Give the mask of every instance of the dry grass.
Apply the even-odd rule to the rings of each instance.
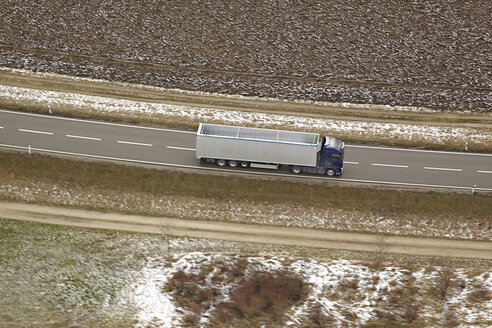
[[[201,267],[200,271],[196,273],[187,273],[181,270],[176,271],[164,286],[162,291],[172,295],[177,306],[187,311],[183,317],[183,325],[189,327],[196,327],[206,312],[211,317],[207,327],[260,327],[262,322],[275,325],[283,322],[285,313],[292,305],[303,301],[307,294],[307,287],[303,279],[288,271],[268,272],[252,270],[248,272],[248,262],[241,257],[235,259],[226,263],[219,260]],[[223,301],[223,296],[219,290],[220,286],[232,286],[228,301]],[[321,313],[316,317],[321,318]]]
[[[471,292],[468,296],[468,301],[471,303],[475,303],[484,304],[482,303],[489,302],[492,298],[492,292],[482,286],[477,286],[476,289]]]
[[[218,293],[216,289],[205,284],[206,279],[206,275],[202,274],[188,274],[180,270],[174,273],[162,291],[173,294],[176,305],[189,311],[183,318],[184,324],[193,326],[197,325],[202,314],[202,312],[208,310],[216,300]]]
[[[235,289],[231,293],[230,301],[218,304],[215,313],[214,318],[211,323],[211,327],[232,325],[236,327],[260,327],[265,321],[275,325],[281,324],[285,313],[292,305],[303,300],[306,295],[306,289],[304,281],[291,273],[284,271],[272,273],[254,272],[243,278]]]
[[[309,310],[308,315],[306,319],[303,323],[301,327],[304,328],[317,328],[330,327],[334,326],[336,322],[334,317],[330,314],[323,310],[323,308],[321,304],[317,302]]]
[[[307,221],[315,219],[311,213],[339,211],[337,215],[358,210],[361,216],[356,216],[359,221],[366,211],[377,217],[399,218],[404,224],[425,225],[432,223],[444,224],[447,230],[455,223],[459,228],[470,221],[481,233],[490,226],[492,209],[490,196],[451,194],[345,187],[327,183],[310,183],[265,179],[209,175],[169,170],[158,170],[116,164],[83,162],[37,155],[29,156],[16,153],[3,153],[0,157],[0,175],[3,186],[20,186],[21,190],[16,193],[3,193],[1,197],[8,200],[24,200],[45,204],[60,204],[101,210],[122,211],[129,213],[189,217],[238,222],[232,213],[236,213],[245,222],[264,222],[254,217],[263,218],[257,210],[272,208],[278,212],[279,220],[268,224],[307,226],[305,221],[296,221],[297,216]],[[24,188],[34,188],[27,198],[17,198]],[[46,186],[47,192],[35,191],[39,186]],[[176,201],[185,207],[175,210]],[[372,231],[370,227],[360,227],[366,231]],[[73,199],[65,195],[74,192]],[[349,229],[340,223],[339,228]],[[392,225],[395,230],[399,225]],[[326,226],[316,225],[321,228]]]
[[[492,218],[492,204],[489,196],[454,194],[445,194],[433,192],[413,192],[393,190],[376,190],[369,188],[343,187],[326,183],[320,184],[281,181],[277,180],[211,175],[165,170],[149,169],[118,164],[86,162],[82,162],[39,155],[28,156],[16,153],[2,153],[0,159],[0,174],[6,178],[29,178],[46,180],[69,186],[98,186],[114,191],[128,191],[141,192],[157,195],[170,194],[233,200],[249,199],[256,201],[279,202],[298,205],[335,206],[344,209],[356,207],[383,214],[408,214],[436,216],[444,217],[449,216],[462,219],[477,217]],[[330,195],[329,199],[324,195]]]
[[[445,327],[444,315],[451,324],[454,316],[443,311],[443,302],[438,292],[432,293],[426,291],[436,285],[435,275],[442,269],[437,265],[424,272],[421,268],[434,260],[427,257],[421,259],[419,263],[397,262],[400,257],[387,260],[387,267],[380,271],[352,259],[350,266],[341,271],[337,268],[341,261],[333,268],[329,262],[309,259],[300,266],[295,264],[300,258],[292,258],[292,249],[279,248],[197,239],[173,239],[171,248],[161,236],[118,232],[110,232],[18,221],[0,220],[0,285],[7,287],[0,290],[0,327],[135,327],[133,302],[129,313],[123,313],[120,306],[129,304],[116,297],[135,280],[129,277],[137,273],[138,286],[142,286],[142,268],[153,268],[156,280],[145,275],[149,281],[153,280],[158,287],[163,287],[162,273],[186,270],[175,274],[172,285],[184,295],[180,304],[185,305],[185,323],[176,326],[196,326],[197,319],[212,318],[215,312],[205,313],[210,303],[223,301],[223,297],[217,297],[213,294],[227,286],[236,291],[242,278],[254,277],[253,272],[266,271],[271,268],[295,272],[304,280],[306,289],[311,291],[305,302],[307,314],[296,316],[300,320],[299,327],[361,326],[360,322],[354,321],[339,322],[339,315],[334,318],[329,314],[335,312],[327,307],[327,299],[335,276],[337,281],[361,279],[356,288],[347,288],[346,293],[359,293],[374,308],[383,307],[377,299],[381,296],[392,295],[393,299],[413,292],[418,300],[417,308],[401,308],[402,317],[414,318],[417,310],[418,318],[410,324],[407,319],[389,322],[382,319],[372,321],[373,327]],[[454,317],[455,323],[488,326],[492,324],[485,302],[490,301],[490,296],[483,295],[485,273],[480,278],[473,274],[474,279],[468,280],[466,294],[449,294],[460,290],[448,288],[448,300],[465,295],[463,302],[478,318],[465,320],[462,312]],[[346,302],[344,293],[339,293],[332,298],[345,310],[338,308],[345,318],[363,317],[356,310],[364,305],[359,302]],[[489,261],[458,260],[456,274],[466,280],[467,274],[477,266],[485,270],[491,267]],[[383,282],[398,280],[397,291],[386,290],[375,293],[367,286],[372,277],[380,277]],[[326,277],[323,290],[311,289],[309,277],[320,274]],[[209,327],[259,327],[240,320],[227,321]],[[349,259],[354,256],[347,252],[332,254],[333,258]],[[318,270],[308,265],[315,261],[329,270]],[[282,325],[267,322],[268,318],[262,317],[266,327],[277,327]],[[295,305],[287,310],[287,316],[300,309]],[[422,273],[414,283],[410,273]],[[364,275],[356,275],[359,265],[363,266]],[[447,285],[462,285],[459,278]],[[474,304],[467,296],[470,290],[472,299],[478,299]],[[188,253],[197,251],[197,255],[190,258]],[[144,327],[158,327],[158,324],[149,324]],[[314,295],[320,303],[311,301]],[[244,292],[238,299],[246,299]],[[272,296],[272,291],[263,293]],[[172,293],[172,288],[164,290]],[[423,320],[426,315],[432,317]],[[266,253],[272,256],[261,256]]]

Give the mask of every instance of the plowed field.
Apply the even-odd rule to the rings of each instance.
[[[63,5],[53,0],[34,1],[5,1],[0,10],[0,65],[120,81],[144,83],[171,88],[274,97],[289,99],[308,99],[325,101],[420,106],[450,110],[491,111],[492,105],[490,1],[447,1],[441,0],[405,2],[393,0],[328,2],[319,0],[309,1],[171,1],[91,0]]]

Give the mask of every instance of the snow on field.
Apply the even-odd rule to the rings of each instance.
[[[323,313],[332,317],[335,326],[346,325],[359,326],[376,317],[386,310],[397,316],[405,316],[408,308],[411,304],[398,304],[393,298],[408,297],[414,304],[419,316],[439,326],[445,314],[442,309],[450,309],[464,327],[477,322],[492,322],[492,300],[475,303],[470,295],[477,290],[492,291],[492,275],[486,272],[471,274],[464,269],[450,269],[446,267],[434,266],[423,268],[384,266],[378,268],[345,260],[334,260],[327,262],[279,257],[256,257],[246,257],[248,265],[243,273],[246,277],[254,272],[275,272],[286,270],[299,276],[308,286],[308,296],[288,311],[285,327],[298,327],[313,306],[320,303]],[[172,303],[174,291],[164,288],[174,273],[181,270],[187,274],[199,274],[207,271],[206,285],[217,288],[214,278],[223,266],[233,268],[238,259],[238,255],[210,254],[195,252],[182,255],[175,255],[167,259],[150,259],[144,273],[136,284],[135,294],[149,297],[135,297],[139,311],[137,317],[140,327],[145,327],[151,323],[153,327],[171,327],[182,318],[181,314],[190,312]],[[213,300],[214,305],[227,299],[236,282],[232,282],[227,286],[222,286],[217,299]],[[442,280],[447,282],[444,298],[439,302],[435,302],[439,297]],[[213,314],[213,307],[206,313],[202,314],[201,327],[208,322],[207,318]],[[131,296],[133,287],[127,291]],[[448,277],[445,272],[451,272]]]
[[[215,109],[144,102],[60,92],[37,90],[6,86],[0,86],[0,99],[3,103],[26,104],[52,109],[60,108],[91,112],[120,114],[129,117],[143,117],[158,118],[170,121],[183,122],[190,124],[197,124],[201,122],[209,122],[236,125],[244,125],[260,127],[288,129],[307,131],[322,131],[339,137],[350,136],[363,140],[367,138],[377,138],[389,140],[401,140],[444,144],[449,142],[465,146],[466,143],[480,145],[492,144],[492,135],[489,131],[473,128],[401,124],[358,121],[335,120],[320,118],[238,111],[230,111]]]
[[[373,104],[362,104],[342,102],[329,102],[305,100],[295,99],[297,100],[290,100],[274,98],[226,94],[222,94],[210,92],[198,91],[193,91],[178,89],[171,89],[148,85],[108,81],[104,80],[73,76],[42,72],[34,72],[29,70],[4,67],[0,67],[0,71],[10,72],[26,76],[50,78],[87,82],[92,83],[105,84],[109,87],[113,85],[144,90],[179,93],[193,95],[208,96],[233,99],[237,99],[270,102],[292,102],[302,104],[313,104],[328,107],[335,107],[357,109],[366,109],[392,111],[415,112],[443,112],[439,110],[423,107]],[[469,111],[460,111],[460,113],[472,113]]]
[[[132,297],[131,301],[137,309],[137,319],[138,323],[134,328],[141,328],[148,327],[151,323],[156,327],[177,327],[179,322],[180,316],[176,311],[176,307],[170,296],[161,292],[161,284],[169,279],[169,274],[160,266],[151,265],[144,268],[141,273],[138,281],[131,286],[123,293]]]

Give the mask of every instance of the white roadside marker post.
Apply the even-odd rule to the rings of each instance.
[[[31,147],[32,146],[28,145],[28,150],[30,156],[32,154]]]
[[[474,184],[472,191],[472,195],[476,194],[475,193],[476,184],[475,186]]]

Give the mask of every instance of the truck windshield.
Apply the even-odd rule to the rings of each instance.
[[[339,140],[335,138],[330,138],[330,144],[329,144],[330,146],[335,148],[340,149],[342,148],[342,142]]]

